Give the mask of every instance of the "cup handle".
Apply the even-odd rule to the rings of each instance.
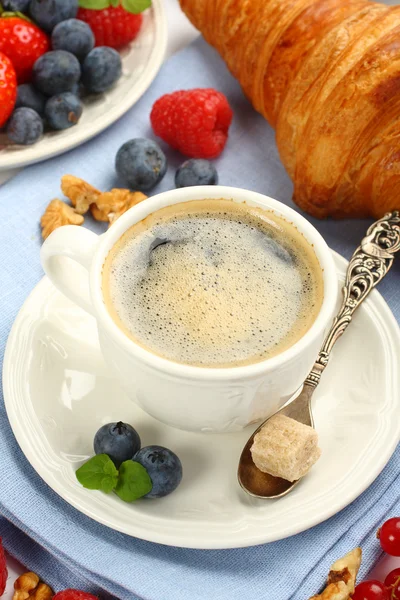
[[[96,248],[99,240],[99,236],[87,229],[71,225],[67,225],[53,231],[41,247],[41,261],[44,271],[56,288],[71,300],[90,314],[94,316],[94,312],[90,294],[89,271]]]

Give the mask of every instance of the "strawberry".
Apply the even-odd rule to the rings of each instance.
[[[4,126],[13,111],[16,102],[17,94],[17,80],[14,68],[9,58],[0,52],[0,128]]]
[[[53,595],[53,600],[99,600],[97,597],[89,593],[74,589],[68,589],[63,591],[59,592],[54,596]]]
[[[6,13],[0,20],[0,51],[10,58],[14,66],[19,84],[30,81],[32,76],[33,65],[40,56],[49,50],[50,44],[48,36],[40,29],[35,25],[24,18],[21,18],[10,13]]]
[[[1,541],[1,537],[0,539],[0,596],[4,595],[8,575],[6,559],[4,550]],[[0,73],[1,71],[1,65],[0,67]],[[1,100],[1,96],[0,94],[0,98]],[[1,108],[1,103],[0,106]]]
[[[77,16],[77,18],[86,22],[91,28],[94,34],[96,46],[107,46],[118,49],[135,39],[141,27],[143,21],[143,17],[140,13],[146,8],[151,5],[151,0],[79,0],[80,7]]]

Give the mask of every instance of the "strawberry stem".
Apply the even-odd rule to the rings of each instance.
[[[102,10],[110,7],[110,0],[79,0],[79,5],[81,8],[95,10]]]
[[[31,23],[32,23],[32,20],[26,15],[20,12],[18,12],[4,11],[4,10],[0,4],[0,17],[3,18],[19,18]]]
[[[110,7],[116,7],[120,5],[128,12],[134,14],[138,14],[142,12],[151,6],[151,0],[79,0],[79,5],[81,8],[95,10],[103,10]]]
[[[122,5],[125,10],[133,14],[138,14],[142,12],[151,6],[151,0],[121,0]]]

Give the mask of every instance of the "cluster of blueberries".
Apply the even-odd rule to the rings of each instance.
[[[96,454],[107,454],[118,468],[125,460],[132,460],[142,465],[149,475],[153,486],[151,492],[147,493],[146,498],[160,498],[168,495],[176,489],[182,480],[182,465],[180,460],[174,452],[162,446],[149,446],[141,448],[141,440],[139,434],[131,425],[121,422],[107,424],[101,427],[95,435],[94,448]]]
[[[82,114],[83,107],[81,98],[84,93],[95,94],[102,93],[111,88],[120,77],[122,72],[121,57],[117,51],[108,47],[96,47],[93,33],[89,25],[75,18],[78,7],[77,0],[69,0],[57,5],[63,14],[56,15],[46,9],[46,2],[31,0],[29,7],[30,13],[38,25],[47,31],[51,31],[52,51],[45,53],[36,61],[33,71],[33,82],[19,85],[16,108],[7,125],[7,134],[10,140],[16,144],[29,145],[35,143],[43,133],[45,124],[50,130],[64,130],[77,124]],[[13,4],[23,0],[9,0]]]
[[[135,138],[124,143],[117,153],[115,166],[119,176],[131,189],[146,192],[152,190],[163,178],[167,172],[168,164],[166,156],[160,147],[155,141],[145,138]],[[177,188],[201,185],[216,185],[218,181],[218,173],[213,163],[205,159],[188,159],[177,169],[175,176],[175,184]]]

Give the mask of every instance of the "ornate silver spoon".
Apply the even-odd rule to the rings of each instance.
[[[328,363],[333,346],[345,331],[352,320],[353,314],[370,292],[385,276],[393,264],[394,253],[400,250],[400,211],[394,211],[376,222],[368,229],[367,234],[355,252],[348,266],[343,292],[344,298],[340,309],[327,335],[311,371],[304,383],[300,394],[276,414],[283,414],[309,426],[314,427],[314,423],[311,406],[311,399],[314,391],[318,385],[322,374]],[[290,492],[300,481],[291,482],[262,472],[254,465],[250,450],[255,434],[266,424],[266,420],[252,435],[244,448],[240,458],[238,470],[238,479],[242,488],[253,497],[270,499],[284,496]]]

